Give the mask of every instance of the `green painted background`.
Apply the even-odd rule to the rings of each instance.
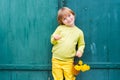
[[[51,49],[52,45],[50,43],[50,35],[52,34],[55,29],[57,25],[56,16],[58,9],[63,6],[67,6],[71,8],[76,14],[76,25],[84,31],[86,44],[85,52],[82,58],[83,61],[91,66],[91,70],[87,72],[83,73],[82,72],[78,75],[77,80],[115,80],[115,79],[119,80],[120,78],[120,57],[119,59],[120,53],[120,42],[119,44],[120,38],[119,36],[120,32],[120,1],[118,0],[63,0],[0,0],[0,80],[54,80],[52,79],[51,70]]]
[[[0,0],[0,80],[46,80],[50,79],[51,73],[50,68],[51,70],[51,51],[50,36],[53,30],[54,29],[55,29],[57,23],[56,19],[56,15],[58,8],[58,1],[56,0]]]
[[[81,73],[78,77],[77,79],[80,80],[113,80],[115,79],[120,80],[120,42],[120,36],[119,38],[120,32],[120,0],[74,0],[76,1],[70,0],[65,0],[63,5],[72,8],[76,13],[76,25],[80,27],[84,32],[85,36],[86,46],[85,52],[82,58],[83,58],[83,61],[90,64],[92,68],[93,69],[85,73]]]

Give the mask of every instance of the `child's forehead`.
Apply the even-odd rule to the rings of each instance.
[[[62,17],[65,17],[71,14],[72,14],[72,13],[68,11],[64,11],[63,13],[62,11]]]

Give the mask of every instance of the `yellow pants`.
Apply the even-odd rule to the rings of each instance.
[[[75,80],[75,77],[72,72],[73,65],[73,61],[61,61],[54,58],[52,60],[52,73],[54,80],[63,80],[65,77],[65,80]]]

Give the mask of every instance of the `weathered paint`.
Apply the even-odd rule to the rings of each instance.
[[[119,43],[120,39],[119,35],[120,33],[120,9],[120,1],[118,0],[99,0],[101,1],[95,0],[74,0],[76,1],[70,0],[65,0],[64,6],[67,6],[73,9],[76,13],[76,25],[80,27],[84,32],[85,36],[86,46],[85,52],[82,58],[85,62],[90,64],[92,69],[89,71],[85,73],[81,73],[78,77],[77,79],[80,80],[80,79],[87,80],[107,80],[120,79],[120,75],[119,77],[120,71],[120,57],[119,59],[120,53],[119,55],[120,49]]]
[[[53,80],[51,72],[51,50],[50,37],[51,33],[56,29],[57,23],[56,17],[58,9],[63,6],[67,6],[74,10],[76,14],[76,25],[81,28],[84,32],[85,36],[86,46],[84,54],[82,58],[81,58],[83,61],[91,66],[91,70],[87,72],[83,73],[82,72],[78,75],[77,80],[109,80],[120,79],[120,57],[119,59],[120,53],[119,55],[120,49],[119,43],[120,39],[119,37],[120,31],[119,27],[120,25],[120,9],[120,1],[118,0],[113,0],[115,1],[109,0],[99,0],[101,1],[95,0],[41,0],[0,0],[0,80]]]

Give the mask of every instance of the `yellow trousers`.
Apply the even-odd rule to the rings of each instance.
[[[54,58],[52,60],[52,73],[54,80],[63,80],[65,77],[65,80],[75,80],[75,77],[72,72],[73,66],[73,61],[61,61]]]

